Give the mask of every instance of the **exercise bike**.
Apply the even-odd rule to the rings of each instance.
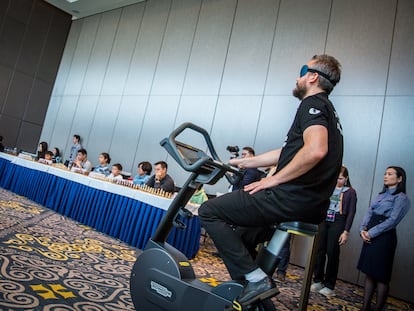
[[[183,253],[166,243],[169,234],[173,226],[185,229],[185,225],[180,218],[193,216],[185,207],[193,194],[203,184],[214,184],[224,176],[230,179],[229,171],[234,176],[240,175],[240,171],[236,168],[221,162],[215,150],[208,133],[203,129],[191,123],[184,123],[172,132],[168,138],[164,138],[160,143],[182,168],[191,173],[183,186],[174,199],[152,237],[148,242],[143,252],[137,259],[133,267],[130,280],[130,287],[132,299],[135,307],[138,311],[156,311],[160,310],[175,311],[188,311],[203,310],[207,311],[238,310],[271,311],[276,310],[271,300],[258,301],[249,306],[241,306],[233,302],[241,292],[244,285],[236,281],[225,282],[217,286],[213,287],[196,279],[195,273],[190,263]],[[284,242],[284,235],[273,246],[273,251],[266,250],[259,258],[262,269],[271,276],[274,272],[278,261],[277,255]],[[176,140],[177,136],[185,130],[192,130],[201,134],[207,144],[208,154],[202,150]]]

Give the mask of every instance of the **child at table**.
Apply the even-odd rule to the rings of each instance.
[[[117,163],[115,164],[113,164],[112,168],[111,173],[108,177],[109,179],[122,180],[123,178],[122,174],[121,173],[123,168],[121,164]]]
[[[52,158],[53,160],[53,153],[50,151],[46,151],[44,155],[44,158],[39,158],[38,162],[41,163],[51,165],[53,164]]]

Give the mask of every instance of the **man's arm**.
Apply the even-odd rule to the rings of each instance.
[[[304,174],[317,165],[317,163],[325,157],[328,151],[328,132],[326,127],[319,125],[312,125],[305,130],[303,135],[304,141],[304,145],[287,165],[275,175],[265,178],[259,181],[246,186],[244,190],[251,194],[267,188],[274,187],[294,179]]]
[[[228,160],[231,165],[237,166],[240,168],[252,168],[267,167],[275,165],[278,163],[281,151],[281,149],[277,149],[275,150],[269,151],[253,157],[248,157]]]

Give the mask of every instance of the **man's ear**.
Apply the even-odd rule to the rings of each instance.
[[[319,77],[319,75],[320,74],[316,73],[309,72],[307,78],[310,83],[314,83],[318,81]]]

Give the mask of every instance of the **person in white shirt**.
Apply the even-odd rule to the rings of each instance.
[[[89,173],[92,169],[92,164],[87,158],[87,151],[84,149],[79,149],[77,156],[75,160],[72,164],[71,169],[72,172],[76,172],[88,175]]]
[[[107,178],[111,179],[122,180],[123,178],[122,174],[121,173],[123,168],[121,164],[117,163],[115,164],[113,164],[112,168],[111,173]]]

